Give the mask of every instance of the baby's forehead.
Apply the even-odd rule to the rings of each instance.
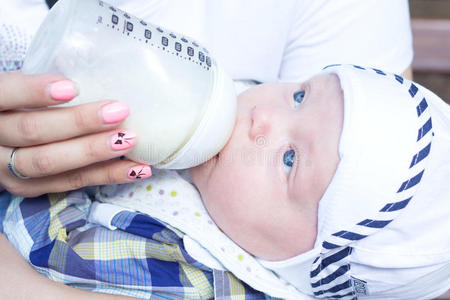
[[[332,91],[337,90],[335,89],[341,90],[341,85],[339,77],[336,74],[332,73],[321,73],[317,75],[316,75],[303,83],[303,86],[311,88],[314,88],[316,92],[325,91]]]

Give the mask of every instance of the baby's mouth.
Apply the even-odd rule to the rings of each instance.
[[[211,160],[211,162],[215,165],[216,165],[220,157],[220,152],[218,152]]]

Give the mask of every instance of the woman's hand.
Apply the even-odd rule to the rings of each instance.
[[[122,156],[129,152],[136,143],[136,135],[132,132],[118,129],[120,124],[129,114],[128,106],[124,102],[110,101],[101,101],[70,107],[48,107],[68,102],[77,95],[76,87],[71,81],[59,75],[24,75],[20,72],[0,73],[0,190],[5,189],[13,194],[28,197],[37,196],[45,193],[66,191],[92,185],[133,182],[132,170],[143,171],[147,176],[140,176],[144,178],[150,176],[151,172],[150,167],[125,160],[110,160],[113,158]],[[19,176],[28,177],[24,179]]]

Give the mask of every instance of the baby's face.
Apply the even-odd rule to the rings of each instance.
[[[200,192],[207,210],[218,226],[236,243],[253,255],[269,260],[281,260],[289,258],[311,249],[314,244],[317,231],[317,221],[318,203],[334,175],[339,161],[338,148],[343,119],[343,97],[338,77],[334,75],[320,75],[302,84],[265,84],[250,89],[239,96],[237,121],[231,138],[219,155],[207,162],[190,170],[192,177]]]

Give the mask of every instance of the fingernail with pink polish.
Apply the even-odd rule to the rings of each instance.
[[[133,179],[143,179],[151,176],[152,174],[150,166],[146,165],[140,165],[130,168],[130,169],[128,173],[128,178]]]
[[[126,103],[122,102],[112,102],[114,103],[107,104],[102,107],[101,111],[101,115],[104,123],[107,124],[117,123],[121,121],[122,121],[128,117],[130,112],[129,107]]]
[[[49,90],[50,95],[54,100],[63,101],[67,101],[72,99],[78,95],[78,90],[76,86],[72,81],[68,80],[61,80],[63,81],[58,81],[51,84],[50,83]]]
[[[136,143],[136,135],[133,131],[124,130],[117,133],[116,133],[111,137],[110,142],[112,149],[116,151],[123,150],[133,147]]]

